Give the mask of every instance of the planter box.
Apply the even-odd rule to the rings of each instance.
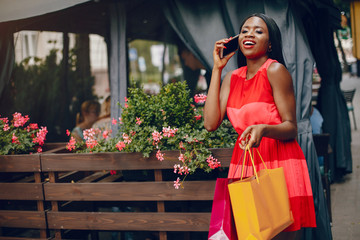
[[[71,235],[66,235],[70,232],[94,235],[101,238],[103,231],[113,231],[119,233],[138,231],[133,234],[144,234],[155,235],[159,239],[175,239],[174,235],[181,238],[195,238],[190,235],[202,232],[205,236],[209,226],[212,201],[216,177],[222,172],[216,171],[212,174],[198,173],[188,176],[183,189],[175,190],[173,184],[177,176],[173,172],[173,165],[178,162],[179,151],[163,151],[166,160],[161,162],[156,159],[155,154],[145,159],[141,153],[106,153],[84,154],[62,153],[45,153],[37,155],[40,163],[40,172],[43,178],[42,184],[43,198],[38,201],[48,202],[50,207],[46,212],[47,226],[51,233],[55,239],[70,238],[77,238]],[[211,149],[214,155],[226,169],[229,165],[232,153],[232,147],[222,149]],[[34,199],[36,195],[36,189],[32,188],[30,197]],[[12,165],[15,158],[10,157],[6,164]],[[109,170],[116,170],[118,174],[110,175]],[[0,165],[4,169],[8,171],[9,167]],[[9,198],[12,193],[8,193],[5,198]],[[2,185],[5,189],[10,187]],[[221,173],[226,176],[226,171]]]

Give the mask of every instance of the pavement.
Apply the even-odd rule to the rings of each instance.
[[[349,115],[351,127],[352,141],[351,146],[353,165],[353,173],[345,175],[343,181],[334,183],[331,184],[331,204],[333,221],[332,226],[333,240],[360,240],[360,103],[360,77],[352,76],[348,73],[344,73],[343,78],[340,84],[342,90],[348,90],[352,88],[357,88],[353,101],[356,122],[357,124],[357,130],[354,129],[354,125],[352,115]]]

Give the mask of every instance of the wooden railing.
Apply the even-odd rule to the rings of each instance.
[[[6,161],[7,156],[0,156],[0,172],[9,172],[9,168],[15,173],[21,169],[34,175],[34,181],[23,183],[18,181],[0,182],[0,200],[16,200],[33,201],[37,202],[37,209],[33,211],[17,211],[0,210],[0,226],[8,228],[34,228],[39,230],[39,238],[72,239],[81,238],[85,235],[95,239],[106,239],[105,234],[139,234],[150,235],[152,239],[175,239],[174,235],[183,239],[199,239],[197,233],[205,236],[208,231],[216,177],[221,176],[226,176],[226,170],[222,172],[216,171],[212,174],[199,173],[189,176],[183,185],[184,189],[175,189],[174,185],[177,175],[173,173],[174,164],[179,162],[178,157],[179,151],[164,151],[166,160],[159,162],[154,155],[149,158],[144,158],[141,153],[107,153],[85,154],[59,153],[47,153],[21,156],[16,164],[12,161]],[[232,148],[212,149],[213,155],[220,160],[223,167],[228,167],[231,159]],[[116,170],[118,174],[110,175],[109,170]],[[27,161],[21,164],[22,159],[31,159],[31,164]]]

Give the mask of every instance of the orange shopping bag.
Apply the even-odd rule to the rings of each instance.
[[[238,239],[241,240],[248,240],[253,239],[264,240],[271,239],[293,223],[292,213],[290,207],[289,198],[283,168],[267,169],[266,166],[257,149],[256,149],[266,169],[256,172],[254,161],[249,147],[246,145],[244,160],[241,175],[241,179],[228,185]],[[249,178],[243,179],[243,174],[246,152],[249,154],[254,170],[255,175]]]

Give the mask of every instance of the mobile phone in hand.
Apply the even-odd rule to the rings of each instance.
[[[227,48],[221,48],[220,51],[220,58],[222,58],[231,53],[235,51],[239,48],[238,39],[239,35],[234,36],[229,42],[228,42],[223,45]]]

